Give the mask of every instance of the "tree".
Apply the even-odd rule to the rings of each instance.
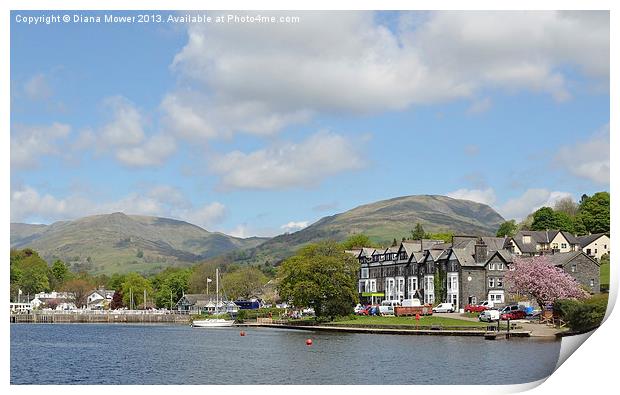
[[[135,308],[140,307],[145,308],[146,306],[144,298],[144,292],[145,290],[148,298],[149,294],[152,298],[152,288],[150,282],[138,273],[133,272],[127,274],[121,288],[123,295],[123,303],[131,308]],[[132,300],[134,304],[131,304]]]
[[[309,306],[313,308],[317,317],[328,317],[332,319],[337,316],[351,314],[353,306],[358,301],[357,288],[357,275],[359,268],[359,262],[351,255],[343,251],[340,244],[330,241],[314,243],[300,249],[297,254],[287,259],[280,267],[278,273],[278,287],[279,293],[283,300],[288,300],[298,307]]]
[[[561,212],[566,214],[572,218],[576,216],[579,210],[579,205],[570,197],[566,197],[559,200],[555,203],[553,208],[555,212]]]
[[[512,237],[516,233],[518,228],[515,220],[514,219],[512,220],[506,221],[501,224],[496,233],[497,238],[498,237],[507,237],[505,236]]]
[[[547,257],[543,255],[530,258],[523,258],[515,257],[514,261],[511,265],[510,270],[505,274],[504,281],[509,292],[517,294],[528,295],[534,299],[542,309],[545,305],[554,303],[557,299],[578,298],[583,298],[589,295],[575,279],[561,269],[552,265]]]
[[[554,212],[554,227],[553,229],[565,231],[573,234],[575,233],[574,226],[574,219],[564,212]]]
[[[124,303],[123,302],[123,296],[122,291],[118,290],[114,292],[114,294],[110,303],[110,309],[113,310],[119,309],[125,307]]]
[[[258,269],[254,267],[248,266],[229,273],[225,273],[222,279],[222,287],[225,291],[228,298],[234,299],[241,298],[247,299],[256,296],[261,293],[263,287],[268,281],[267,277]]]
[[[12,250],[10,256],[11,282],[17,290],[21,290],[23,294],[28,294],[33,295],[39,292],[50,290],[49,271],[47,263],[33,250],[28,248],[23,250]]]
[[[64,262],[60,260],[56,260],[52,265],[51,270],[52,278],[49,280],[53,280],[53,284],[52,288],[60,287],[64,282],[70,278],[71,274],[68,267]]]
[[[172,308],[176,303],[188,289],[189,278],[191,274],[191,269],[168,268],[158,274],[151,280],[151,284],[155,290],[155,302],[157,307],[161,307]]]
[[[368,236],[364,234],[355,234],[348,237],[342,244],[342,248],[345,250],[349,250],[357,248],[368,247],[373,246]]]
[[[579,207],[579,213],[585,226],[587,232],[594,233],[608,233],[610,230],[610,194],[607,192],[597,192],[591,197],[582,198],[582,201]]]
[[[87,304],[87,300],[89,293],[94,289],[94,284],[84,278],[75,278],[67,281],[63,286],[63,290],[72,294],[72,300],[76,307],[79,308],[85,307]]]
[[[556,228],[555,219],[555,214],[552,208],[548,207],[542,207],[535,211],[533,215],[533,221],[531,226],[531,230],[538,231],[554,229]]]
[[[415,230],[414,228],[411,232],[411,239],[414,240],[421,240],[425,238],[426,234],[421,224],[420,223],[416,223]]]

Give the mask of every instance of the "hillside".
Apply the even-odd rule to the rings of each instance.
[[[229,252],[255,247],[267,239],[255,238],[242,239],[215,232],[209,232],[199,227],[186,222],[166,218],[128,215],[121,213],[90,216],[71,221],[62,221],[47,225],[11,224],[11,248],[31,247],[40,253],[48,262],[58,258],[71,264],[74,269],[86,270],[92,273],[107,273],[137,271],[147,273],[159,271],[168,266],[184,266]]]
[[[497,212],[487,205],[474,202],[435,195],[415,195],[386,200],[360,206],[346,212],[323,218],[306,228],[294,233],[277,236],[254,248],[234,254],[233,260],[240,262],[255,263],[271,262],[275,263],[291,255],[300,247],[306,244],[326,239],[341,241],[355,233],[364,233],[377,243],[389,243],[395,238],[399,240],[409,235],[416,223],[421,223],[426,232],[435,233],[452,231],[456,234],[479,235],[495,235],[499,226],[504,220]]]

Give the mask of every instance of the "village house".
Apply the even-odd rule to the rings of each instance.
[[[115,290],[106,290],[101,288],[92,291],[87,298],[87,309],[92,310],[99,310],[108,309],[115,293]]]
[[[54,291],[50,292],[43,292],[35,294],[33,299],[29,301],[33,309],[50,308],[60,310],[69,310],[76,309],[74,302],[73,304],[74,296],[72,293],[66,292],[59,292]]]
[[[581,249],[580,243],[576,237],[569,232],[553,230],[547,231],[520,231],[506,241],[506,248],[516,255],[527,255],[531,256],[543,254],[543,253],[558,252],[564,253],[565,252],[577,251]]]
[[[535,242],[542,240],[542,235],[537,234],[533,242],[521,243],[520,254],[514,253],[509,249],[515,238],[460,236],[454,236],[451,244],[438,241],[404,241],[399,246],[382,249],[364,248],[346,251],[357,257],[360,263],[358,290],[361,302],[374,304],[386,300],[400,300],[418,298],[424,303],[433,304],[444,302],[451,302],[460,310],[468,304],[475,304],[483,300],[489,300],[500,306],[511,301],[505,287],[504,276],[516,255],[528,257],[548,252],[550,261],[570,274],[587,289],[594,293],[600,292],[599,276],[600,268],[598,262],[578,249],[562,252],[563,239],[568,246],[578,244],[570,237],[558,232],[548,232],[544,240],[550,240],[545,245],[554,246],[558,242],[558,248],[543,248],[536,250]]]
[[[578,236],[577,239],[580,245],[580,249],[587,255],[592,257],[598,261],[600,261],[601,257],[606,254],[610,254],[610,239],[608,235],[603,233],[597,233],[599,234],[594,234],[582,236]]]

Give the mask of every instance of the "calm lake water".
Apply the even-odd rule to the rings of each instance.
[[[246,328],[246,336],[240,337],[240,328],[201,329],[184,326],[84,324],[11,324],[11,384],[515,384],[538,380],[552,373],[558,358],[561,342],[526,339],[512,339],[508,341],[487,341],[482,338],[331,333],[261,328]],[[313,338],[313,346],[304,345],[307,338]]]

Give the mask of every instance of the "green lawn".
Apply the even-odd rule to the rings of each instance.
[[[392,317],[370,316],[360,316],[353,319],[345,319],[332,322],[332,324],[352,326],[361,325],[390,325],[415,326],[417,325],[426,327],[427,326],[438,325],[445,328],[454,327],[486,327],[488,323],[471,321],[438,316],[422,316],[418,322],[414,317]]]
[[[600,269],[600,281],[601,285],[607,285],[607,287],[609,287],[610,279],[610,264],[607,262],[601,264]]]

